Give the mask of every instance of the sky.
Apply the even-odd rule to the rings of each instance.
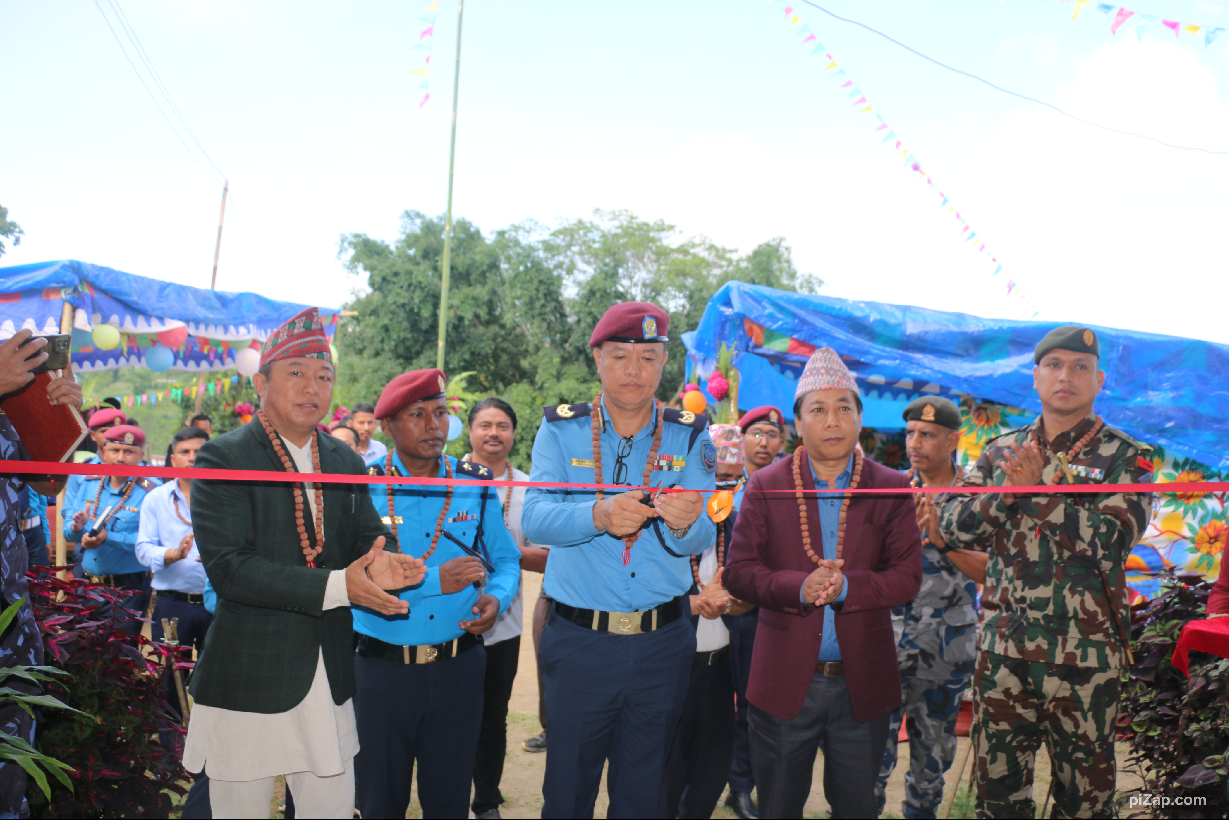
[[[1205,50],[1203,39],[1156,24],[1140,38],[1133,17],[1115,36],[1094,2],[1073,22],[1070,0],[828,0],[822,4],[942,62],[1113,128],[1225,153],[1179,150],[1085,125],[932,64],[881,37],[795,0],[631,0],[610,4],[541,0],[532,4],[470,0],[464,10],[453,213],[490,232],[529,219],[549,227],[603,210],[624,209],[745,253],[774,236],[785,237],[799,269],[824,279],[822,294],[1008,318],[1101,325],[1229,343],[1225,318],[1229,208],[1229,32]],[[0,266],[72,258],[183,284],[209,285],[224,177],[230,182],[216,286],[337,308],[366,282],[345,270],[338,239],[353,232],[395,242],[404,210],[444,213],[458,0],[440,0],[431,51],[414,50],[430,0],[362,0],[322,2],[134,0],[0,1],[0,76],[7,78],[0,116],[0,202],[26,234]],[[792,5],[979,236],[964,243],[961,226],[836,84],[786,21],[784,6]],[[107,25],[122,33],[118,5],[201,147],[168,126]],[[1138,11],[1203,26],[1229,27],[1229,0],[1139,0]],[[420,109],[417,70],[430,53],[430,100]],[[974,249],[984,240],[1003,270]],[[1025,295],[1007,296],[1008,280]]]

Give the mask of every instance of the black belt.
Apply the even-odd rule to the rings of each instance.
[[[148,580],[151,576],[151,572],[138,572],[116,575],[95,575],[91,573],[86,573],[88,579],[95,584],[111,587],[119,587]]]
[[[819,661],[816,667],[816,673],[820,674],[826,677],[844,677],[845,673],[841,662],[827,662]]]
[[[483,643],[481,636],[465,633],[454,640],[439,645],[411,646],[391,644],[367,635],[356,634],[356,651],[360,656],[411,665],[428,664],[453,658]]]
[[[198,604],[203,605],[205,601],[203,593],[189,593],[176,590],[154,590],[159,597],[165,597],[174,600],[191,604]]]
[[[723,662],[728,658],[730,649],[728,645],[715,650],[696,652],[693,664],[695,666],[712,666]]]
[[[629,613],[576,608],[558,601],[554,601],[554,607],[559,616],[580,626],[597,631],[625,635],[640,634],[661,628],[686,614],[690,614],[689,596],[683,595],[654,608]]]

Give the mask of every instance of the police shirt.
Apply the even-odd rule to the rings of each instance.
[[[471,611],[481,593],[493,595],[499,602],[500,613],[506,610],[520,584],[520,553],[502,520],[502,509],[495,488],[485,482],[494,478],[488,467],[443,456],[452,464],[455,478],[466,479],[455,485],[442,529],[474,550],[479,546],[479,522],[493,572],[489,572],[482,592],[471,585],[448,595],[442,593],[438,568],[447,561],[469,554],[442,533],[434,553],[426,560],[427,575],[419,585],[402,591],[398,596],[410,604],[409,614],[388,617],[360,607],[353,607],[354,631],[395,645],[414,646],[441,644],[464,634],[458,623],[478,617]],[[445,498],[446,487],[439,485],[426,486],[409,483],[391,485],[369,484],[374,508],[384,516],[388,516],[388,486],[393,488],[397,535],[402,553],[421,557],[429,548]],[[393,459],[394,475],[409,476],[397,453]],[[446,477],[442,461],[437,476]]]
[[[84,535],[98,523],[100,514],[112,507],[112,512],[103,527],[107,533],[106,540],[95,549],[83,549],[83,569],[92,575],[119,575],[147,571],[134,554],[140,523],[140,508],[146,494],[160,485],[146,478],[129,478],[122,481],[118,490],[113,487],[109,476],[86,476],[71,499],[66,500],[64,519],[64,536],[68,542],[80,543]],[[84,509],[87,513],[87,522],[81,532],[73,532],[72,520],[77,511]],[[131,492],[125,502],[120,503],[131,484]]]
[[[641,531],[626,567],[622,560],[624,541],[594,527],[595,490],[531,487],[526,495],[521,527],[532,542],[553,545],[542,586],[546,596],[575,607],[626,613],[653,608],[687,592],[693,582],[688,556],[700,553],[716,540],[715,524],[703,512],[680,539],[660,519]],[[549,409],[534,441],[532,482],[594,484],[595,476],[590,404],[574,404]],[[650,478],[650,486],[677,486],[709,495],[714,491],[716,452],[707,430],[707,417],[688,412],[666,409],[660,447]],[[598,421],[603,473],[601,483],[640,486],[653,439],[656,417],[630,439],[622,439],[609,422],[603,398]],[[622,470],[618,468],[620,446],[625,452]]]

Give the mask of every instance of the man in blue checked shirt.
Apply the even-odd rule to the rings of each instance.
[[[683,707],[696,648],[687,593],[692,583],[689,555],[702,553],[716,539],[715,525],[703,512],[706,493],[713,491],[716,454],[702,415],[662,408],[654,398],[666,359],[668,314],[650,303],[624,303],[610,308],[596,326],[590,340],[603,392],[596,402],[548,408],[534,444],[532,481],[687,488],[676,493],[530,488],[526,497],[521,526],[530,541],[553,545],[544,580],[544,593],[556,600],[538,652],[550,725],[542,817],[591,817],[604,763],[608,762],[609,817],[656,817],[666,756]]]
[[[425,817],[468,817],[470,786],[482,719],[486,657],[481,638],[516,595],[520,578],[520,553],[505,526],[498,494],[487,482],[495,477],[489,468],[443,455],[449,420],[443,372],[433,369],[408,372],[388,383],[375,407],[375,415],[396,446],[371,473],[400,476],[462,479],[453,486],[411,484],[371,484],[371,501],[398,539],[402,553],[424,556],[428,574],[419,585],[402,591],[399,597],[411,605],[408,615],[386,616],[355,607],[353,613],[357,643],[355,712],[361,750],[355,760],[356,796],[363,817],[402,817],[408,808],[415,763],[418,767],[418,797]]]

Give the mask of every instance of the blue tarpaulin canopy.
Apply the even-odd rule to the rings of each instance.
[[[144,354],[158,333],[185,327],[190,338],[176,350],[173,369],[197,371],[233,369],[235,352],[254,340],[264,341],[270,332],[308,306],[270,299],[256,294],[219,291],[176,284],[73,260],[0,268],[0,338],[7,338],[24,326],[41,334],[59,333],[64,304],[73,306],[73,367],[85,371],[144,365]],[[89,342],[89,332],[99,323],[113,324],[124,336],[121,346],[113,350],[94,349]],[[320,309],[331,336],[336,326],[336,310]]]
[[[964,394],[1039,413],[1041,408],[1032,384],[1033,349],[1042,336],[1058,324],[985,318],[913,307],[784,292],[735,281],[727,284],[711,298],[696,331],[684,335],[693,368],[703,376],[712,371],[723,342],[738,351],[735,363],[741,376],[739,406],[774,404],[791,413],[794,385],[808,356],[818,346],[834,347],[862,383],[864,393],[879,401],[873,408],[895,427],[901,425],[898,407],[917,394]],[[1185,338],[1090,326],[1098,334],[1106,385],[1095,406],[1108,423],[1145,442],[1194,459],[1221,471],[1229,470],[1229,346]],[[870,402],[863,424],[877,427]]]

